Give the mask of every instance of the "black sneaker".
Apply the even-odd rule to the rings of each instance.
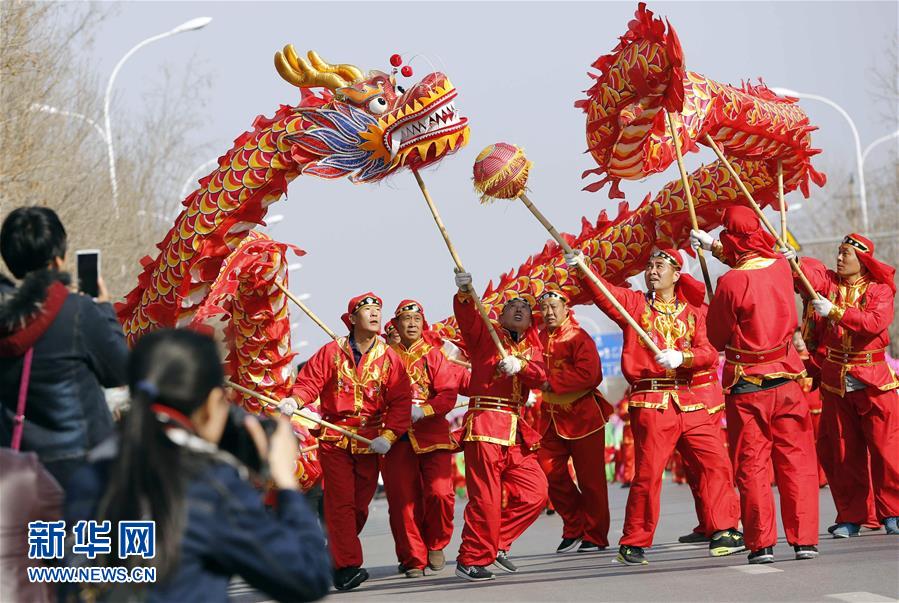
[[[565,553],[570,552],[574,550],[581,544],[583,538],[563,538],[556,550],[556,553]]]
[[[337,590],[343,591],[347,591],[357,587],[369,578],[369,574],[364,568],[352,567],[348,567],[335,570],[334,585]]]
[[[689,534],[679,537],[678,539],[678,543],[698,544],[710,542],[711,538],[699,532],[694,531]]]
[[[616,560],[617,562],[628,565],[645,565],[649,563],[644,557],[644,548],[625,545],[620,545]]]
[[[497,568],[509,573],[516,573],[518,570],[517,566],[509,559],[507,551],[499,550],[493,565]]]
[[[482,581],[493,580],[495,577],[493,573],[481,566],[470,566],[457,562],[455,573],[458,577],[471,581]]]
[[[749,564],[765,564],[774,562],[774,556],[773,547],[764,547],[764,548],[751,552],[748,558]]]
[[[813,559],[817,558],[819,554],[816,546],[812,545],[794,545],[795,557],[798,560],[806,560]]]
[[[714,557],[725,556],[744,551],[745,547],[743,536],[738,530],[728,529],[716,533],[709,542],[709,554]]]
[[[584,540],[581,544],[577,551],[579,553],[599,552],[607,549],[607,546],[602,546],[592,542]]]

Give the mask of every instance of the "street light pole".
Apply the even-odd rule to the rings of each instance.
[[[881,137],[875,140],[866,147],[862,153],[862,164],[863,164],[872,150],[877,146],[893,138],[899,137],[899,130],[892,133]]]
[[[865,181],[864,177],[862,151],[860,139],[856,126],[849,114],[839,105],[828,98],[818,95],[799,92],[785,88],[776,87],[771,89],[776,95],[815,100],[824,103],[838,111],[845,119],[849,124],[856,146],[856,159],[859,182],[860,205],[862,220],[863,232],[868,232],[868,220]]]
[[[115,167],[113,140],[111,129],[110,114],[111,94],[115,80],[124,63],[140,49],[158,40],[185,32],[197,30],[206,26],[212,19],[208,17],[200,17],[188,21],[169,31],[153,36],[142,41],[130,49],[118,62],[115,66],[108,81],[104,98],[104,120],[109,168],[114,207],[117,217],[119,212],[118,203],[118,190]]]
[[[97,122],[82,114],[75,112],[60,109],[44,104],[34,103],[28,108],[32,111],[40,112],[48,114],[52,114],[75,118],[83,121],[94,128],[94,129],[105,143],[107,141],[105,132]]]

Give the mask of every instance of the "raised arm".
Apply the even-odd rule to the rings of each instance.
[[[624,308],[632,316],[638,316],[646,302],[643,294],[624,287],[615,286],[609,283],[590,266],[589,268],[592,272],[602,283],[612,295]],[[629,325],[592,279],[581,273],[580,278],[582,284],[590,291],[596,306],[624,330]]]

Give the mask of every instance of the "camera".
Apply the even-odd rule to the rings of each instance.
[[[229,415],[222,438],[219,444],[220,449],[228,452],[238,459],[250,470],[264,477],[268,473],[267,459],[261,457],[255,442],[246,428],[245,419],[251,414],[236,406],[232,406],[229,410]],[[277,424],[275,420],[266,416],[258,416],[257,418],[265,433],[268,442],[275,431]]]

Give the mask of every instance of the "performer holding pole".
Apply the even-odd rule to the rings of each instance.
[[[498,333],[510,355],[500,358],[468,291],[472,276],[466,273],[456,273],[456,284],[459,290],[453,300],[454,312],[472,365],[471,380],[466,392],[470,396],[469,409],[463,420],[463,447],[466,469],[465,477],[469,500],[464,513],[465,522],[455,575],[470,581],[492,580],[495,575],[486,567],[492,564],[501,571],[513,573],[518,569],[507,556],[511,545],[538,517],[546,504],[547,481],[534,452],[541,436],[520,417],[530,389],[538,389],[546,380],[541,348],[536,331],[532,326],[531,306],[528,300],[519,296],[507,299],[500,314]],[[510,494],[507,504],[503,507],[503,489],[505,485]]]
[[[718,356],[707,339],[702,284],[681,271],[682,261],[679,252],[669,249],[653,251],[644,277],[649,292],[643,293],[605,283],[606,287],[631,316],[639,316],[643,327],[665,348],[656,355],[638,338],[635,331],[590,279],[583,278],[581,282],[593,292],[594,303],[619,325],[625,334],[621,368],[630,385],[628,404],[636,454],[636,470],[629,494],[617,561],[629,565],[647,564],[643,548],[651,546],[660,513],[661,478],[666,463],[676,448],[687,464],[697,472],[700,487],[707,495],[698,511],[703,514],[700,524],[710,532],[709,555],[724,556],[744,550],[743,535],[736,529],[739,517],[731,470],[718,426],[692,389],[694,374],[711,369]],[[573,267],[581,260],[574,254],[566,254],[566,262]]]
[[[563,521],[562,541],[556,549],[556,553],[600,551],[607,548],[610,522],[605,466],[597,461],[605,456],[605,422],[614,410],[596,389],[602,380],[601,363],[595,342],[578,324],[567,304],[568,300],[562,290],[552,289],[538,297],[544,326],[540,333],[547,373],[547,382],[542,386],[541,423],[542,437],[538,457],[549,482],[549,498]],[[576,485],[569,471],[569,461],[573,462],[577,478]]]
[[[425,567],[440,572],[445,566],[444,548],[448,545],[452,535],[455,496],[452,475],[452,455],[458,448],[445,415],[455,408],[460,386],[467,377],[467,371],[449,360],[442,351],[440,339],[429,329],[421,303],[407,298],[397,306],[393,320],[400,341],[390,347],[399,357],[412,382],[413,400],[411,411],[412,424],[407,433],[399,438],[385,457],[382,472],[388,504],[390,524],[401,572],[410,579],[424,576]]]
[[[802,258],[801,265],[820,297],[809,302],[821,320],[820,343],[824,348],[821,370],[821,390],[824,404],[832,409],[828,433],[833,440],[833,469],[829,482],[837,510],[837,525],[830,530],[834,537],[856,536],[868,517],[867,492],[873,486],[877,518],[885,527],[888,534],[899,534],[899,392],[899,380],[885,360],[885,353],[890,344],[889,327],[893,320],[895,292],[895,269],[874,257],[874,242],[860,234],[852,233],[844,238],[838,249],[836,271],[827,269],[821,262],[810,257]],[[784,254],[789,258],[795,258],[795,252],[791,250]]]
[[[372,440],[368,446],[361,446],[342,432],[324,427],[319,438],[319,453],[327,490],[325,498],[325,519],[335,570],[335,587],[339,590],[349,590],[358,586],[369,577],[367,571],[361,567],[363,559],[361,544],[358,537],[367,519],[369,504],[376,489],[379,470],[379,455],[388,453],[395,442],[408,429],[411,419],[412,390],[401,360],[378,336],[381,331],[381,299],[370,292],[352,298],[342,319],[349,331],[349,336],[338,338],[319,349],[301,369],[293,389],[293,397],[299,407],[320,398],[322,415],[328,422]],[[294,400],[288,399],[281,404],[282,410]]]
[[[774,562],[773,548],[777,540],[774,501],[769,474],[772,461],[781,503],[781,514],[788,543],[793,546],[797,559],[812,559],[818,556],[818,491],[817,464],[812,426],[807,401],[796,380],[805,374],[803,363],[791,342],[797,321],[789,264],[772,251],[776,240],[761,229],[758,217],[748,207],[736,206],[726,209],[723,215],[724,230],[718,242],[702,230],[691,232],[691,245],[713,251],[714,256],[734,268],[719,278],[716,294],[708,313],[708,336],[714,347],[725,352],[724,379],[729,444],[741,497],[742,517],[750,564]]]

